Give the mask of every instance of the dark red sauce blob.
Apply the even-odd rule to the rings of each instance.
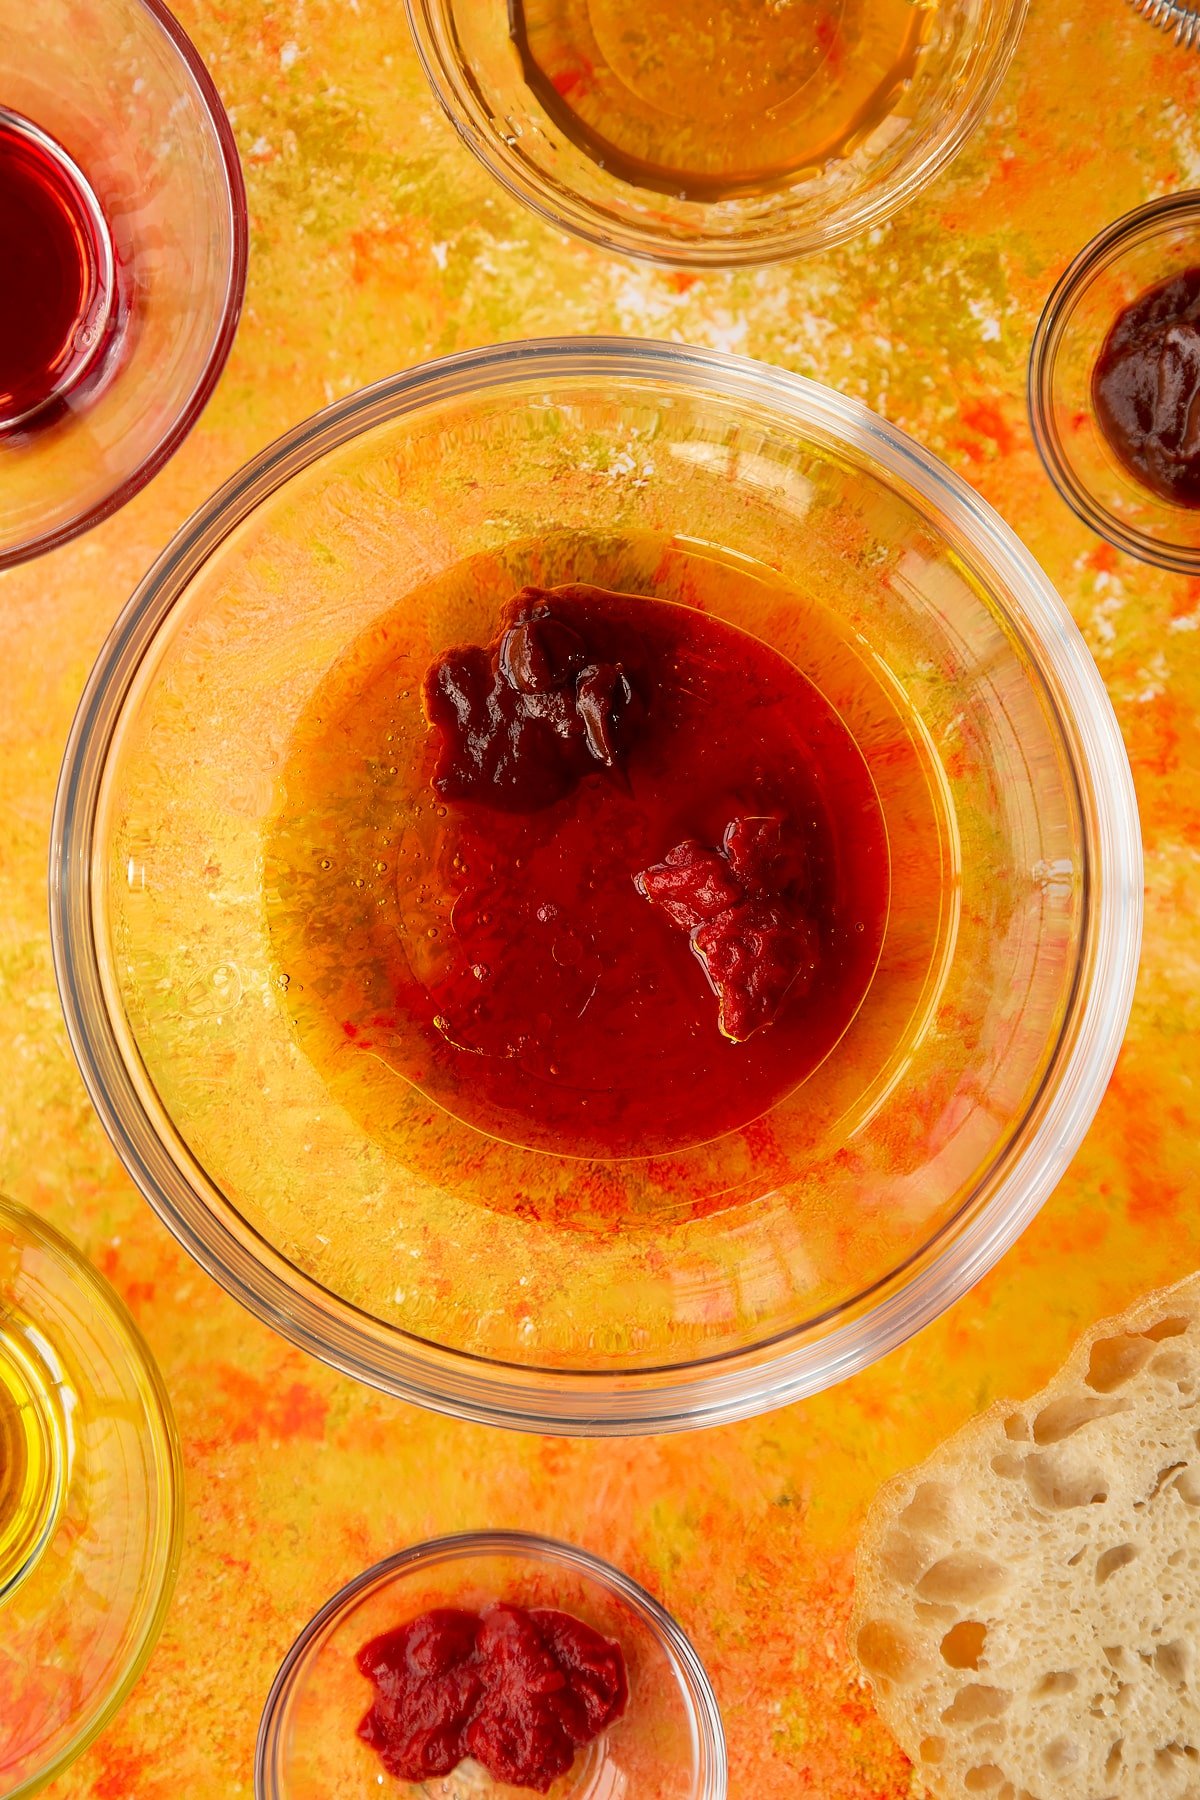
[[[443,893],[449,930],[414,931],[390,990],[397,1015],[420,1026],[426,1052],[405,1065],[415,1081],[469,1122],[508,1139],[586,1155],[651,1155],[712,1138],[756,1118],[802,1080],[837,1042],[863,998],[878,957],[889,904],[889,857],[879,803],[863,757],[836,713],[793,664],[762,642],[688,606],[577,586],[517,595],[490,646],[451,649],[429,669],[424,690],[436,756],[431,779],[445,806],[428,852],[399,858],[399,918],[427,919],[429,893]],[[370,1053],[390,1055],[387,1023],[369,1033]]]
[[[499,1604],[480,1612],[440,1607],[368,1642],[356,1655],[357,1668],[376,1688],[375,1700],[358,1727],[359,1737],[378,1753],[385,1768],[400,1779],[415,1782],[446,1775],[467,1757],[478,1761],[499,1781],[544,1792],[571,1767],[575,1754],[623,1715],[628,1701],[628,1680],[622,1647],[561,1611]]]
[[[28,129],[27,123],[0,112],[0,430],[28,426],[35,417],[51,416],[57,397],[74,387],[95,364],[103,351],[113,305],[115,280],[107,231],[63,151]]]
[[[571,603],[564,593],[556,616],[544,590],[529,588],[518,594],[507,608],[501,634],[489,650],[472,645],[449,650],[428,670],[423,689],[427,717],[440,735],[441,749],[432,785],[445,799],[470,801],[512,812],[533,812],[562,798],[588,773],[615,769],[636,735],[644,707],[630,670],[641,662],[640,644],[629,633],[615,645],[612,633],[593,622],[588,642],[561,614]],[[609,660],[607,653],[619,648],[623,660]]]
[[[1200,507],[1200,267],[1193,267],[1143,292],[1116,316],[1104,342],[1092,375],[1093,398],[1102,432],[1121,463],[1136,480],[1162,499],[1186,507]]]

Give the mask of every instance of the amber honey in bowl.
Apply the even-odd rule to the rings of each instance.
[[[509,0],[510,29],[525,81],[557,128],[605,170],[636,187],[699,201],[770,192],[848,152],[886,118],[913,74],[935,14],[932,6],[901,0],[652,0]]]

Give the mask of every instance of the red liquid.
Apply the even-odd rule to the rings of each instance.
[[[767,645],[692,608],[632,596],[601,594],[572,612],[593,661],[629,663],[646,710],[618,769],[595,768],[529,812],[437,795],[432,784],[443,762],[438,732],[421,732],[420,693],[390,664],[322,699],[288,763],[287,789],[298,811],[283,818],[270,881],[284,880],[304,942],[285,961],[301,1007],[327,1009],[340,1039],[339,1082],[350,1081],[352,1063],[389,1065],[463,1121],[503,1140],[578,1156],[649,1156],[715,1138],[759,1116],[804,1080],[836,1044],[862,1001],[877,962],[891,893],[886,835],[873,782],[854,740],[812,683]],[[807,966],[802,981],[774,983],[743,1042],[724,1032],[716,979],[738,981],[737,961],[765,941],[754,909],[741,916],[732,941],[711,946],[707,967],[688,931],[636,883],[688,839],[718,851],[732,822],[766,817],[782,820],[792,869],[766,901],[787,911],[766,952],[795,957],[798,932]],[[388,743],[424,746],[424,771],[387,771]],[[334,822],[359,813],[360,853]]]
[[[480,1613],[441,1607],[370,1641],[357,1653],[357,1666],[376,1688],[376,1700],[359,1725],[358,1735],[377,1752],[387,1772],[405,1781],[418,1782],[445,1776],[468,1757],[484,1765],[497,1781],[545,1792],[571,1767],[576,1753],[623,1715],[629,1698],[626,1665],[620,1645],[562,1611],[497,1604]]]
[[[0,430],[28,423],[76,385],[102,354],[113,298],[112,253],[99,209],[63,151],[13,115],[0,111]]]

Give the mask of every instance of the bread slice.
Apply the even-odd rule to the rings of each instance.
[[[858,1553],[851,1645],[873,1689],[878,1711],[915,1764],[929,1793],[952,1800],[1200,1800],[1200,1274],[1089,1330],[1050,1385],[1023,1405],[997,1404],[947,1441],[922,1466],[887,1483],[870,1509]]]

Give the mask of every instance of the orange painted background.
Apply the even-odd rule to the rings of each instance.
[[[186,1461],[188,1518],[182,1576],[160,1648],[119,1719],[51,1793],[55,1800],[225,1800],[249,1795],[256,1723],[273,1671],[300,1625],[339,1584],[380,1555],[432,1533],[483,1525],[535,1527],[591,1546],[652,1587],[690,1631],[712,1674],[730,1735],[733,1800],[892,1800],[919,1792],[850,1670],[844,1641],[855,1530],[875,1485],[1001,1392],[1024,1393],[1046,1378],[1084,1322],[1200,1262],[1200,1223],[1193,1200],[1200,1048],[1200,583],[1149,571],[1109,550],[1070,517],[1040,473],[1023,410],[1024,365],[1033,323],[1056,274],[1097,227],[1149,196],[1200,182],[1200,56],[1182,54],[1118,0],[1037,0],[1013,68],[983,130],[922,199],[868,239],[793,267],[694,277],[621,264],[554,234],[503,196],[463,150],[423,85],[396,0],[182,0],[179,8],[230,107],[249,182],[253,251],[246,312],[229,367],[198,431],[145,493],[97,532],[0,582],[0,1186],[71,1233],[124,1295],[152,1345],[175,1401]],[[195,1269],[132,1189],[93,1117],[71,1060],[53,986],[44,892],[49,815],[61,748],[90,663],[123,600],[172,532],[213,488],[270,438],[339,395],[428,356],[489,341],[557,331],[637,332],[717,346],[772,360],[857,395],[951,462],[1001,510],[1057,582],[1099,661],[1134,760],[1147,854],[1148,918],[1144,964],[1129,1039],[1091,1136],[1037,1223],[982,1286],[913,1342],[846,1386],[769,1418],[693,1437],[613,1444],[526,1439],[428,1417],[334,1375],[272,1337]]]

